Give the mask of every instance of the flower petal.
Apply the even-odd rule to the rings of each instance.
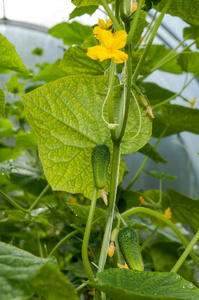
[[[98,38],[101,44],[105,47],[109,49],[112,48],[111,46],[114,40],[113,34],[109,31],[105,30],[100,30],[98,33]]]
[[[109,18],[106,24],[106,28],[108,29],[112,24],[111,18],[110,20]]]
[[[105,47],[101,46],[92,46],[94,47],[89,47],[86,54],[92,59],[94,60],[99,59],[101,61],[103,61],[104,60],[112,57],[112,53],[109,53]]]
[[[128,60],[128,54],[127,54],[124,52],[119,50],[115,50],[112,52],[112,56],[111,57],[114,62],[118,63],[122,63]]]
[[[98,26],[103,29],[106,29],[106,24],[104,20],[100,19],[98,19]]]
[[[120,30],[116,32],[111,42],[110,48],[111,47],[113,49],[119,49],[123,48],[126,44],[126,41],[127,35],[126,31],[122,30]]]

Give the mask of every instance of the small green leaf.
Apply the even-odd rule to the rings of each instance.
[[[105,62],[99,62],[99,60],[93,60],[86,55],[86,50],[85,50],[80,47],[76,46],[77,47],[71,47],[65,52],[63,57],[59,65],[59,68],[63,70],[68,75],[77,75],[81,74],[94,75],[103,75],[105,70],[108,68],[109,64],[110,63],[106,60]]]
[[[16,51],[14,46],[2,35],[0,33],[0,67],[3,68],[8,69],[19,72],[25,73],[29,73],[29,72],[18,55]]]
[[[147,156],[153,160],[154,162],[159,163],[159,162],[167,164],[165,163],[169,162],[163,158],[157,151],[155,148],[148,143],[144,146],[144,147],[139,150],[139,152]]]
[[[27,252],[6,244],[0,241],[0,263],[1,267],[0,278],[1,285],[0,286],[0,294],[2,300],[14,300],[12,299],[23,300],[28,299],[34,294],[34,290],[32,286],[32,282],[34,278],[39,272],[45,264],[46,265],[57,266],[56,260],[54,258],[46,259],[40,258],[33,255]],[[48,281],[45,277],[45,281],[49,282]]]
[[[177,177],[171,174],[163,172],[157,171],[145,171],[147,174],[157,178],[161,180],[174,181],[178,178]]]
[[[13,74],[12,75],[10,78],[9,82],[4,85],[7,87],[8,92],[16,94],[24,91],[23,90],[23,89],[25,85],[25,83],[20,83],[18,80],[18,79],[17,75]]]
[[[5,95],[3,90],[0,86],[0,116],[5,117]]]
[[[43,56],[43,49],[42,48],[36,47],[32,52],[33,55]]]
[[[73,272],[73,273],[76,277],[87,278],[87,276],[84,266],[82,262],[74,262],[76,263],[72,263],[64,269],[69,270]],[[92,270],[94,275],[96,274],[97,268],[92,264],[90,264]]]
[[[9,177],[12,170],[12,169],[17,168],[10,163],[8,162],[2,162],[4,163],[0,163],[0,171],[2,174],[3,175],[7,175]]]
[[[16,140],[15,149],[26,150],[37,150],[38,148],[37,136],[36,135],[34,132],[29,133],[24,131],[19,131],[16,136]]]
[[[199,50],[199,38],[198,40],[199,32],[199,26],[193,25],[189,27],[185,27],[183,30],[183,38],[187,38],[187,40],[192,39],[192,40],[196,40],[196,46]]]
[[[75,21],[71,23],[62,22],[62,23],[56,25],[48,31],[48,33],[57,38],[62,38],[64,42],[65,45],[70,45],[68,46],[77,45],[81,45],[85,39],[91,35],[92,34],[92,30],[91,27],[83,25]]]
[[[60,61],[60,59],[54,62],[54,63],[50,65],[46,65],[39,73],[30,80],[31,82],[40,81],[50,82],[63,77],[67,76],[67,73],[59,67]]]
[[[90,5],[88,6],[83,6],[77,7],[71,12],[69,16],[69,20],[70,20],[78,16],[81,16],[85,14],[89,14],[91,16],[98,8],[98,6],[96,5]]]
[[[72,0],[72,3],[77,6],[82,6],[95,5],[99,5],[101,4],[101,0]],[[109,3],[113,2],[113,0],[107,0],[107,3]]]
[[[0,119],[0,138],[6,137],[8,137],[6,138],[13,137],[14,133],[13,130],[13,126],[11,121],[7,119]]]
[[[182,106],[178,105],[165,105],[159,108],[159,112],[157,114],[154,109],[153,111],[155,116],[155,119],[153,119],[153,136],[158,138],[167,127],[166,133],[165,131],[164,137],[175,134],[177,134],[184,131],[188,131],[197,134],[199,134],[199,109],[195,109]]]
[[[182,300],[180,299],[189,300],[196,300],[199,296],[199,289],[195,286],[189,282],[185,280],[178,275],[174,273],[143,272],[130,270],[126,269],[109,269],[102,272],[97,275],[97,283],[90,283],[88,284],[102,291],[115,300],[156,300]]]
[[[75,291],[74,287],[72,285],[63,273],[60,272],[57,268],[52,265],[44,265],[38,272],[38,273],[34,278],[32,282],[33,289],[36,294],[50,300],[69,300],[73,299],[74,300],[78,300],[79,298]]]
[[[9,161],[10,159],[15,160],[18,156],[22,154],[22,152],[18,150],[17,151],[13,148],[8,148],[4,147],[6,148],[0,148],[0,162]]]
[[[187,0],[174,0],[176,1],[172,1],[167,12],[167,13],[173,15],[171,16],[176,16],[181,18],[186,22],[190,24],[192,24],[199,25],[199,17],[198,19],[199,11],[199,4],[198,0],[191,0],[193,1]],[[161,0],[161,1],[158,6],[154,7],[158,10],[161,11],[164,7],[167,2],[167,0]]]
[[[141,87],[144,89],[145,94],[146,94],[149,101],[151,105],[152,106],[153,106],[164,101],[165,100],[173,96],[175,93],[169,90],[165,89],[154,83],[148,82],[143,82]]]
[[[199,224],[199,217],[198,219],[199,213],[199,199],[192,199],[168,187],[167,188],[167,192],[172,202],[171,208],[172,216],[172,221],[176,223],[180,223],[185,224],[190,226],[194,233],[198,232]]]
[[[193,51],[187,52],[186,50],[186,53],[181,52],[183,53],[177,59],[180,66],[183,71],[192,73],[199,77],[199,53],[197,52],[191,52]]]

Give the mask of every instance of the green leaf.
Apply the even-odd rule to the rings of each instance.
[[[33,55],[43,56],[43,49],[42,48],[36,47],[32,52]]]
[[[53,63],[53,64],[45,66],[39,73],[30,80],[31,82],[40,81],[50,82],[63,77],[67,76],[67,73],[59,67],[60,61],[60,59],[59,59]]]
[[[25,83],[20,83],[18,80],[18,79],[17,75],[13,74],[12,75],[10,78],[9,82],[4,85],[7,87],[8,92],[16,94],[24,91],[23,90],[23,89],[25,85]]]
[[[47,179],[54,190],[65,190],[72,193],[83,193],[86,197],[91,198],[93,187],[93,174],[91,164],[91,155],[92,151],[95,146],[106,142],[110,137],[110,132],[101,115],[101,109],[107,92],[108,80],[108,76],[88,76],[69,76],[43,86],[25,95],[20,95],[24,102],[28,119],[31,125],[38,135],[40,156]],[[134,137],[138,130],[139,124],[138,110],[135,103],[131,103],[128,123],[122,146],[122,154],[129,154],[138,150],[146,144],[151,134],[151,121],[146,112],[145,108],[141,108],[142,114],[142,128],[139,135],[135,138]],[[120,110],[119,105],[121,94],[120,87],[115,89],[114,100],[114,111],[116,115],[116,123]],[[121,160],[120,179],[122,179],[124,168],[124,164]],[[109,192],[110,167],[109,170],[107,184],[105,190]],[[104,106],[104,115],[107,119],[107,105]],[[110,149],[113,143],[109,142]],[[118,84],[118,80],[116,76],[116,84]]]
[[[164,101],[165,100],[175,95],[175,93],[169,90],[165,89],[154,83],[148,82],[143,82],[141,88],[144,89],[144,93],[146,94],[149,101],[151,105],[152,106],[153,106]]]
[[[28,71],[20,58],[17,53],[14,46],[2,35],[0,33],[0,67],[11,70],[24,73],[29,73],[29,71]]]
[[[199,53],[197,52],[191,52],[193,51],[187,52],[186,50],[186,53],[181,52],[183,53],[177,59],[180,66],[183,71],[192,73],[199,77]]]
[[[77,6],[81,6],[96,5],[101,5],[101,0],[72,0],[72,3]],[[113,2],[113,0],[107,0],[107,3],[109,3]]]
[[[171,208],[172,216],[172,221],[175,223],[180,223],[185,224],[190,226],[194,233],[198,232],[199,224],[199,217],[198,219],[199,211],[199,199],[192,199],[168,187],[167,188],[167,192],[172,202]]]
[[[17,152],[14,148],[0,148],[0,162],[3,162],[11,159],[14,160],[20,155],[22,154],[22,152],[18,150]]]
[[[139,152],[147,156],[153,160],[154,162],[159,163],[159,162],[167,164],[165,163],[169,162],[163,158],[157,151],[155,148],[148,143],[144,146],[144,147],[139,150]]]
[[[7,119],[0,119],[0,138],[7,137],[7,138],[12,137],[13,137],[14,133],[13,132],[13,126],[11,121]]]
[[[156,67],[162,60],[165,56],[169,55],[169,59],[170,58],[175,56],[175,53],[171,53],[171,50],[166,48],[165,45],[152,45],[147,56],[147,58],[149,65],[151,69],[156,68]],[[178,74],[182,74],[182,71],[175,58],[169,62],[165,64],[162,66],[158,67],[159,70],[171,73]]]
[[[4,163],[0,163],[0,171],[2,174],[3,176],[4,174],[7,175],[9,178],[10,172],[11,174],[12,169],[17,168],[10,163],[8,162],[2,162]]]
[[[82,262],[75,262],[77,263],[72,263],[64,269],[72,271],[73,273],[76,277],[87,278],[87,276],[84,266]],[[96,274],[97,268],[92,264],[90,264],[92,270],[94,275]]]
[[[189,27],[185,27],[183,30],[183,38],[187,38],[187,40],[192,39],[192,40],[196,40],[196,46],[199,50],[199,38],[198,40],[199,32],[199,26],[193,25]]]
[[[134,49],[134,48],[137,44],[139,41],[143,31],[145,27],[149,24],[145,19],[141,18],[139,18],[138,21],[135,33],[134,34],[132,39],[131,44],[132,49]]]
[[[154,300],[182,300],[180,299],[189,300],[196,300],[199,296],[199,289],[189,282],[185,280],[178,275],[174,273],[142,272],[125,269],[109,269],[102,272],[97,275],[97,283],[88,284],[102,291],[115,300]]]
[[[197,0],[191,0],[193,1],[187,0],[174,0],[176,1],[172,1],[167,12],[167,13],[173,15],[171,16],[176,16],[181,18],[186,22],[192,24],[199,25],[199,17],[198,19],[199,11],[199,1]],[[167,1],[168,0],[162,0],[157,7],[154,7],[158,10],[161,11],[164,7]]]
[[[63,22],[56,25],[48,31],[48,33],[57,38],[62,38],[64,42],[64,44],[71,46],[74,45],[81,45],[85,39],[91,35],[92,34],[92,30],[91,27],[83,25],[75,21],[71,23],[70,24],[65,22]]]
[[[32,285],[32,281],[36,275],[37,275],[44,265],[52,265],[57,267],[57,264],[54,258],[46,259],[40,258],[33,255],[27,252],[6,244],[0,241],[0,264],[1,268],[0,277],[0,283],[1,281],[0,290],[1,300],[11,300],[15,299],[20,300],[25,300],[30,298],[34,293]]]
[[[67,75],[77,75],[81,74],[94,75],[103,75],[105,70],[107,69],[109,65],[109,61],[101,62],[98,60],[93,60],[86,55],[87,51],[81,48],[82,47],[75,46],[77,47],[71,47],[65,52],[63,57],[60,63],[59,68],[66,72]]]
[[[177,177],[171,174],[163,172],[157,171],[145,171],[147,174],[157,178],[161,180],[174,181],[178,178]]]
[[[0,116],[5,117],[5,95],[3,90],[0,86]]]
[[[34,132],[29,133],[24,131],[19,131],[16,136],[16,140],[15,149],[26,150],[37,150],[38,148],[37,136],[36,135]]]
[[[195,109],[182,106],[178,105],[165,105],[159,108],[159,112],[157,114],[154,109],[153,111],[155,116],[155,119],[153,119],[153,136],[158,138],[165,128],[167,128],[166,133],[165,131],[164,137],[175,134],[177,134],[184,131],[193,132],[191,133],[199,134],[199,109]]]
[[[74,300],[78,300],[79,298],[74,289],[74,288],[65,275],[52,265],[45,265],[39,270],[38,275],[34,277],[32,284],[35,293],[38,295],[50,300],[69,300],[73,299]]]
[[[90,6],[86,6],[76,7],[69,15],[69,20],[70,20],[78,16],[81,16],[85,14],[89,14],[91,16],[98,8],[98,6],[96,5],[88,5]]]

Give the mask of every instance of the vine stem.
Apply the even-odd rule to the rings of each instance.
[[[146,240],[142,245],[140,248],[141,253],[146,247],[149,243],[157,231],[158,229],[157,225],[156,227],[149,236]]]
[[[12,199],[5,194],[2,190],[0,190],[0,194],[12,205],[16,208],[24,212],[25,213],[29,213],[29,211],[25,209]]]
[[[57,243],[54,248],[53,248],[48,256],[49,259],[53,254],[65,241],[79,232],[79,230],[74,230],[74,231],[68,234]]]
[[[122,28],[121,29],[120,25],[117,20],[113,13],[109,7],[106,1],[107,0],[101,0],[101,3],[109,16],[114,26],[117,30],[121,30]]]
[[[115,204],[117,188],[119,172],[120,158],[121,145],[120,143],[118,144],[114,144],[113,149],[112,169],[111,178],[110,188],[109,207],[106,224],[102,245],[98,267],[98,272],[99,272],[103,271],[107,256],[107,253],[112,229],[112,225],[113,221]]]
[[[51,184],[47,184],[47,185],[36,199],[32,204],[28,210],[30,213],[37,204],[43,196],[47,191],[49,189],[50,185]]]
[[[189,244],[181,256],[172,269],[171,272],[173,272],[177,273],[177,272],[189,254],[191,255],[191,253],[190,253],[192,250],[194,246],[197,242],[199,239],[199,229],[198,231]]]
[[[133,214],[138,214],[143,213],[156,218],[160,220],[166,224],[174,231],[185,247],[189,246],[188,245],[188,243],[177,227],[176,227],[174,223],[173,223],[168,219],[159,213],[154,211],[147,208],[139,207],[135,208],[132,208],[121,214],[123,218],[125,218]],[[196,255],[192,252],[189,253],[194,262],[197,266],[199,269],[199,261]],[[193,249],[191,247],[190,251]]]
[[[140,15],[141,9],[145,1],[146,0],[140,0],[138,4],[138,5],[135,15],[134,19],[132,23],[132,25],[129,32],[127,39],[127,46],[130,43],[136,30],[138,19]]]
[[[94,184],[92,200],[91,203],[88,217],[84,235],[82,246],[82,258],[83,264],[87,274],[89,281],[94,282],[94,278],[93,274],[88,257],[88,246],[90,235],[92,224],[92,223],[94,216],[97,199],[97,196],[98,190]]]
[[[173,0],[168,0],[161,13],[159,17],[156,22],[151,35],[147,44],[143,52],[139,62],[132,77],[132,81],[136,81],[137,78],[140,72],[142,66],[144,62],[150,48],[157,32],[160,25],[164,16],[166,13],[172,1]]]
[[[115,69],[115,62],[111,60],[110,71],[109,77],[109,81],[108,92],[106,98],[104,102],[108,101],[108,110],[109,122],[113,124],[114,124],[113,106],[112,100],[113,100],[114,85]],[[113,141],[116,141],[116,138],[115,129],[112,129],[111,132],[111,136]]]

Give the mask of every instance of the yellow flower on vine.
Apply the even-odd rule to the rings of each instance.
[[[104,30],[99,30],[98,34],[98,38],[101,45],[102,46],[97,46],[89,47],[86,54],[92,59],[95,60],[99,59],[101,61],[111,58],[114,62],[118,63],[122,63],[128,60],[128,55],[124,52],[117,49],[119,49],[124,47],[126,43],[126,40],[127,34],[124,30],[120,30],[118,31],[113,35],[110,31]]]
[[[112,24],[111,20],[109,18],[106,24],[105,21],[101,19],[99,19],[98,22],[98,26],[95,27],[93,31],[93,32],[98,40],[98,34],[100,30],[109,30],[109,29]]]
[[[194,98],[192,101],[189,101],[190,105],[191,103],[191,108],[193,108],[194,104],[195,106],[197,96],[195,97]]]
[[[164,217],[168,218],[166,219],[171,219],[172,217],[171,209],[169,206],[165,211]]]

